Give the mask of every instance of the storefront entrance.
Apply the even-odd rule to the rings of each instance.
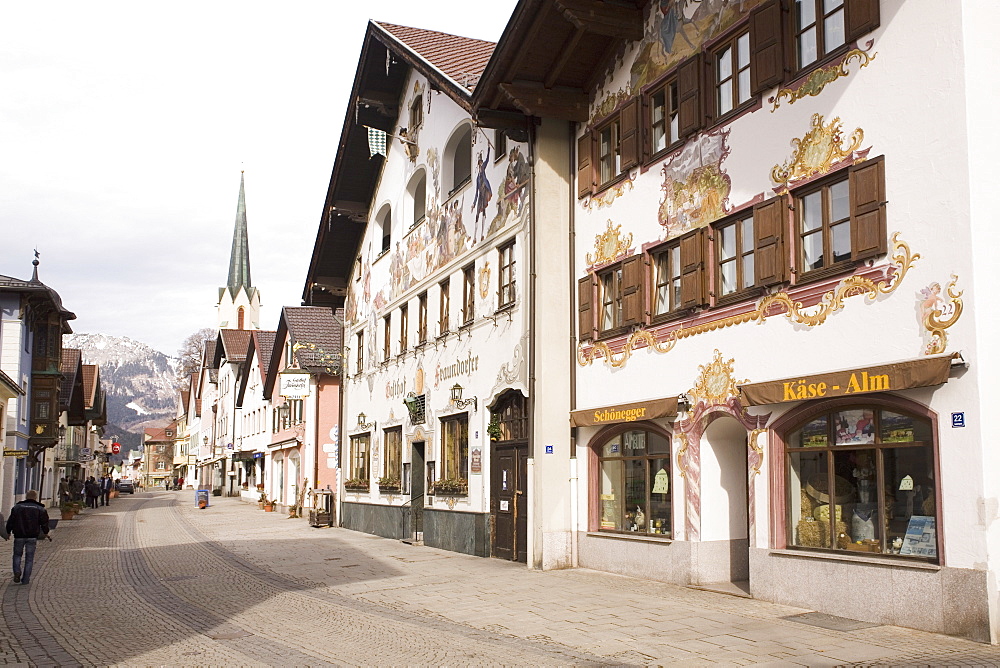
[[[708,425],[701,439],[701,474],[702,506],[701,545],[698,550],[707,558],[699,565],[696,583],[709,588],[732,589],[732,593],[749,593],[749,544],[748,449],[746,428],[735,418],[727,416],[717,418]]]
[[[516,443],[495,444],[492,451],[491,464],[492,479],[491,511],[493,524],[492,541],[492,555],[498,558],[526,563],[527,557],[527,466],[528,452],[527,441]]]
[[[425,465],[425,441],[413,441],[412,443],[409,489],[410,493],[409,512],[410,519],[408,532],[412,541],[421,541],[423,537],[423,513],[426,490],[426,480],[424,475]],[[407,508],[404,504],[404,513]]]

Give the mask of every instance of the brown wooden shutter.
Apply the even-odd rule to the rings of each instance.
[[[679,65],[677,82],[678,88],[678,131],[681,137],[686,137],[694,133],[701,128],[704,120],[701,89],[704,61],[701,53],[697,53]]]
[[[751,81],[751,92],[756,95],[767,89],[780,83],[784,77],[784,68],[782,20],[781,6],[779,0],[772,0],[753,12],[750,17]]]
[[[634,98],[621,109],[620,116],[620,136],[619,143],[621,162],[621,168],[623,172],[638,164],[639,160],[639,98]]]
[[[789,265],[784,243],[787,227],[787,196],[778,196],[754,206],[753,216],[754,238],[754,278],[756,286],[768,286],[787,281]]]
[[[861,260],[887,253],[887,233],[886,229],[884,155],[880,157],[852,166],[849,172],[849,181],[851,212],[851,237],[852,259]]]
[[[705,292],[704,280],[705,234],[706,228],[701,228],[680,238],[681,290],[681,308],[690,308],[703,305]]]
[[[644,270],[643,255],[639,254],[625,259],[622,264],[623,325],[626,326],[638,324],[644,320],[643,287]]]
[[[596,278],[593,274],[589,274],[578,281],[578,335],[580,341],[593,340],[595,327],[595,311],[593,307],[596,288]]]
[[[594,183],[592,152],[592,132],[587,132],[578,140],[577,157],[577,161],[578,169],[577,174],[578,184],[578,197],[583,197],[591,194]]]
[[[847,0],[845,7],[846,39],[848,43],[853,42],[878,27],[880,23],[879,0]]]
[[[645,162],[652,153],[651,145],[651,135],[650,126],[651,122],[650,105],[650,95],[641,95],[639,122],[639,158],[641,162]]]

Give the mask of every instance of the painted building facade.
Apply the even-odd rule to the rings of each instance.
[[[742,590],[753,597],[849,617],[995,641],[1000,620],[995,582],[997,530],[982,515],[998,496],[986,416],[996,396],[990,381],[995,357],[982,338],[995,316],[969,308],[977,293],[996,285],[985,250],[997,241],[986,212],[984,178],[996,171],[973,131],[985,129],[990,97],[974,82],[996,51],[980,26],[996,24],[995,10],[970,2],[941,13],[933,3],[865,0],[639,3],[589,31],[590,53],[531,52],[540,78],[563,84],[591,57],[597,73],[577,83],[587,106],[546,104],[545,92],[519,97],[512,83],[504,90],[535,115],[575,120],[575,199],[570,217],[576,303],[572,421],[580,485],[574,503],[574,564],[668,582]],[[585,24],[521,2],[497,52],[539,27],[557,44]],[[933,142],[913,128],[935,127]],[[941,126],[940,118],[970,119]]]

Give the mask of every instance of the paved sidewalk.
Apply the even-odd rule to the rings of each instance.
[[[946,636],[886,626],[836,631],[785,619],[808,611],[757,601],[584,570],[538,572],[507,562],[466,556],[339,529],[318,529],[233,499],[214,498],[210,509],[196,510],[191,492],[153,491],[115,500],[112,505],[59,524],[52,542],[39,545],[34,579],[28,587],[12,584],[5,562],[0,579],[3,619],[0,623],[0,662],[39,665],[421,665],[812,665],[1000,665],[1000,649]]]

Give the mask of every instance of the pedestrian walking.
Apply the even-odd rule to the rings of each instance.
[[[61,477],[58,488],[58,494],[61,505],[68,503],[71,499],[71,495],[69,483],[65,477]]]
[[[111,476],[105,473],[100,482],[101,500],[101,506],[109,506],[111,493],[113,486],[113,482]]]
[[[92,475],[85,484],[85,491],[87,507],[92,508],[97,508],[98,506],[97,500],[101,493],[100,487]]]
[[[70,490],[73,496],[73,500],[77,502],[83,501],[85,485],[83,479],[72,479],[70,482]]]
[[[44,506],[37,501],[38,491],[28,490],[24,500],[14,505],[6,522],[4,539],[8,540],[11,533],[15,536],[12,565],[14,582],[27,585],[31,577],[35,552],[38,538],[43,536],[46,540],[52,540],[49,536],[48,513]]]

